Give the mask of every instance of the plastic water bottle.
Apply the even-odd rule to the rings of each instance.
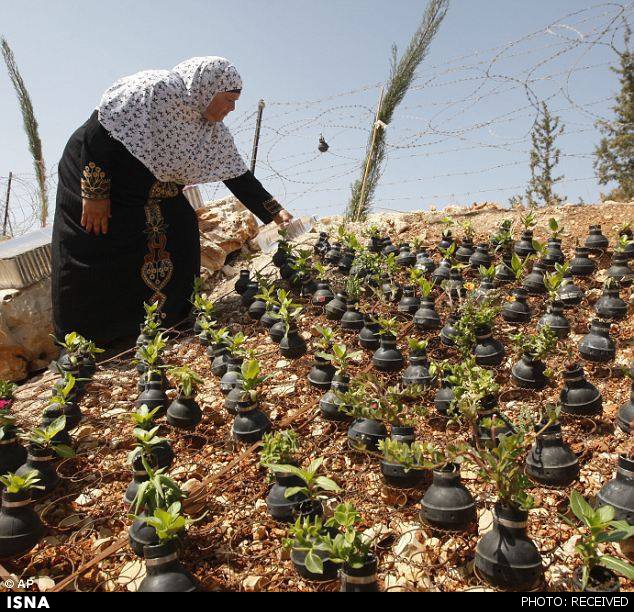
[[[306,216],[293,219],[285,228],[288,240],[295,240],[300,236],[310,231],[317,221],[316,216]],[[274,223],[270,223],[261,230],[256,238],[256,240],[262,252],[268,252],[276,246],[280,239],[279,231],[280,227]]]

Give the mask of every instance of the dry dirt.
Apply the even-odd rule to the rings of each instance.
[[[225,325],[244,330],[270,378],[263,386],[261,404],[277,429],[292,427],[302,436],[302,462],[324,455],[326,474],[334,478],[343,489],[328,506],[342,500],[354,502],[363,517],[365,527],[377,534],[380,584],[384,590],[484,590],[471,569],[478,533],[455,535],[423,529],[417,517],[422,490],[405,496],[383,486],[377,458],[348,451],[345,426],[323,421],[316,405],[321,393],[309,385],[305,377],[311,365],[311,354],[291,363],[280,356],[276,345],[246,316],[236,296],[230,294],[234,279],[217,283],[212,292]],[[127,416],[136,397],[137,377],[128,354],[107,361],[99,369],[80,406],[86,417],[74,434],[78,456],[60,463],[58,470],[64,481],[51,497],[36,505],[48,528],[45,540],[21,559],[3,562],[0,574],[39,578],[39,589],[94,590],[135,590],[144,574],[143,563],[135,559],[126,542],[129,523],[122,499],[132,475],[125,456],[132,447],[131,424]],[[202,346],[189,332],[175,332],[166,357],[170,363],[191,365],[206,381],[197,397],[205,416],[194,432],[186,433],[163,426],[163,434],[170,439],[177,455],[170,473],[193,494],[187,509],[195,515],[207,510],[207,517],[189,530],[182,559],[206,590],[337,590],[337,583],[318,586],[299,579],[281,545],[287,529],[269,518],[264,501],[269,485],[265,472],[259,468],[257,447],[237,447],[230,439],[231,417],[223,409],[223,397]],[[586,365],[587,377],[600,388],[604,399],[604,415],[594,419],[563,418],[564,436],[581,458],[581,477],[572,487],[589,497],[613,476],[617,454],[629,441],[613,424],[617,409],[629,399],[630,385],[617,366],[607,369]],[[535,487],[536,509],[530,512],[529,533],[543,555],[548,590],[567,590],[571,572],[578,563],[573,556],[574,532],[558,516],[570,491]],[[564,250],[569,257],[576,241],[585,239],[589,223],[600,223],[612,241],[615,225],[634,218],[634,205],[613,204],[598,206],[570,206],[540,210],[536,238],[545,239],[548,217],[555,216],[565,225]],[[431,246],[438,242],[443,212],[378,215],[375,220],[386,224],[395,243],[418,237]],[[557,398],[561,385],[560,375],[542,393],[513,392],[509,379],[511,356],[497,371],[502,385],[501,408],[509,416],[528,406],[536,412],[546,402]],[[49,392],[53,375],[46,374],[20,387],[14,409],[23,428],[36,424]],[[432,389],[423,403],[430,408],[430,417],[416,422],[418,439],[442,442],[467,435],[433,416]],[[461,211],[456,217],[468,214],[476,230],[476,238],[486,239],[504,217],[517,218],[519,213],[489,206]],[[566,343],[576,347],[592,316],[594,304],[600,293],[600,275],[582,283],[589,290],[586,302],[570,318],[574,330]],[[467,471],[463,478],[478,502],[480,531],[491,524],[492,492]],[[634,357],[634,324],[631,316],[613,327],[613,335],[618,341],[618,364],[625,365]],[[327,322],[306,309],[299,324],[306,337],[314,324]],[[251,262],[251,268],[274,272],[269,257],[262,255]],[[508,346],[510,327],[500,322],[495,333]],[[367,369],[370,356],[367,352],[353,372]],[[338,331],[342,340],[354,346],[355,336]],[[432,357],[443,356],[436,340],[432,340]],[[550,364],[560,372],[563,350]],[[542,308],[543,299],[530,298],[535,311]],[[632,304],[633,292],[631,287],[621,294]],[[382,376],[386,383],[398,380],[398,375]],[[441,316],[447,313],[447,305],[439,300]],[[601,269],[609,265],[609,257],[601,258]],[[632,590],[632,583],[622,582],[625,590]]]

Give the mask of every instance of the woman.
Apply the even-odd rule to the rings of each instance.
[[[59,165],[59,177],[52,247],[52,293],[55,335],[59,338],[74,330],[103,346],[116,339],[135,335],[144,316],[143,303],[158,301],[165,327],[177,323],[188,315],[194,278],[200,274],[200,250],[197,218],[181,189],[188,184],[223,181],[233,194],[264,222],[286,223],[292,218],[250,172],[238,152],[223,119],[234,109],[243,84],[235,67],[219,56],[188,59],[170,71],[144,71],[119,80],[106,91],[100,104],[88,121],[71,136]]]

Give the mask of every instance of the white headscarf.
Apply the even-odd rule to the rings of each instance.
[[[235,67],[226,59],[219,57],[195,57],[179,64],[171,70],[157,70],[143,71],[118,80],[104,94],[98,108],[99,120],[112,136],[123,144],[127,150],[144,164],[160,181],[190,184],[228,180],[244,174],[247,168],[236,148],[232,135],[223,122],[209,122],[202,115],[215,93],[242,88],[242,80]]]

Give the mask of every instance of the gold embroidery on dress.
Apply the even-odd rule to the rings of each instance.
[[[282,206],[278,202],[274,197],[262,203],[262,205],[269,214],[274,215],[278,214],[282,210]]]
[[[166,296],[162,291],[171,279],[173,272],[173,264],[169,252],[165,250],[167,239],[165,231],[167,227],[164,222],[160,207],[160,200],[177,196],[179,192],[178,187],[175,183],[164,183],[156,181],[151,188],[145,208],[146,222],[146,232],[148,236],[148,252],[144,258],[144,262],[141,271],[141,276],[148,287],[154,292],[149,301],[158,303],[161,311],[166,301]],[[165,318],[165,313],[161,312],[161,316]]]
[[[111,181],[103,170],[93,162],[91,162],[83,168],[83,177],[80,181],[81,191],[81,197],[88,199],[104,199],[109,197]]]

